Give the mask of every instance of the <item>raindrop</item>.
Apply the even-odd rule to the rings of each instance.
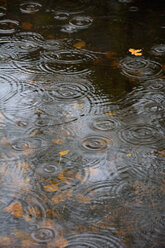
[[[68,20],[68,19],[70,15],[68,12],[62,11],[56,11],[54,17],[55,20],[62,21]]]
[[[76,248],[80,247],[87,248],[105,248],[103,247],[110,248],[121,248],[123,247],[118,239],[119,238],[117,238],[111,234],[110,234],[107,236],[105,236],[105,234],[98,233],[100,234],[94,233],[81,233],[83,234],[78,234],[73,236],[69,236],[67,239],[68,241],[68,245],[65,246],[65,248]]]
[[[1,6],[0,7],[0,17],[4,17],[2,16],[6,15],[6,8]]]
[[[34,240],[35,241],[40,243],[44,243],[49,241],[55,238],[55,233],[53,229],[49,228],[40,228],[38,229],[34,231],[33,231],[31,235]]]
[[[63,51],[50,52],[46,52],[42,54],[42,61],[40,66],[42,71],[49,73],[58,73],[70,75],[71,74],[80,74],[90,72],[90,70],[88,69],[90,65],[92,65],[94,60],[97,58],[88,52],[76,50],[61,50]]]
[[[162,70],[161,65],[157,62],[145,59],[141,57],[127,57],[121,61],[121,65],[120,65],[122,72],[125,76],[133,78],[142,79],[142,80],[158,76],[161,72]]]
[[[30,2],[26,3],[27,2],[20,4],[20,10],[22,13],[29,14],[33,14],[37,12],[41,9],[42,5],[40,3],[36,2]]]
[[[157,143],[161,138],[161,136],[157,129],[155,127],[143,124],[135,124],[137,125],[132,125],[125,128],[120,131],[119,134],[121,141],[135,145],[149,145]]]
[[[19,25],[19,22],[15,20],[11,20],[7,19],[5,20],[0,20],[0,34],[11,34],[15,32],[16,32],[17,29]]]
[[[78,29],[85,29],[92,25],[93,21],[93,19],[91,17],[87,16],[76,16],[72,18],[69,23],[74,27]]]
[[[101,136],[93,135],[94,136],[89,136],[85,138],[80,141],[80,146],[81,148],[87,150],[85,151],[89,152],[106,151],[108,148],[109,142],[111,142],[111,140],[107,138]]]
[[[117,129],[120,123],[118,119],[116,118],[118,117],[98,117],[100,118],[96,118],[93,120],[91,125],[92,127],[93,128],[100,131],[112,131]]]
[[[165,56],[165,44],[158,44],[160,45],[156,45],[151,48],[152,53],[157,56]]]

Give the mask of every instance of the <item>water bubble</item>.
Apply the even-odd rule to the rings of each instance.
[[[127,57],[121,61],[121,68],[122,72],[125,76],[133,78],[142,79],[142,80],[158,76],[160,74],[162,70],[161,65],[157,62],[145,59],[141,57]]]
[[[133,12],[137,12],[139,10],[138,7],[134,6],[131,6],[129,9],[129,11]]]
[[[19,22],[15,20],[11,20],[7,19],[5,20],[0,20],[0,34],[11,34],[15,32],[16,32],[17,29],[19,25]]]
[[[47,228],[40,228],[38,229],[34,231],[33,231],[31,235],[34,240],[35,241],[40,243],[44,243],[49,241],[55,238],[55,233],[53,229]]]
[[[160,45],[156,45],[151,48],[152,53],[157,56],[165,56],[165,44],[158,44]]]
[[[41,9],[42,5],[40,3],[36,2],[30,2],[26,3],[27,2],[20,4],[20,10],[22,13],[29,14],[33,14],[37,12]]]

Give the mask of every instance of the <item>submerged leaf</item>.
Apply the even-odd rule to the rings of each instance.
[[[22,218],[23,216],[23,211],[22,206],[20,202],[13,202],[15,203],[11,203],[9,206],[5,208],[5,212],[6,211],[11,214],[19,218]]]

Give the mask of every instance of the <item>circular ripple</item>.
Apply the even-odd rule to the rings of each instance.
[[[71,2],[63,0],[58,0],[56,3],[56,9],[59,9],[59,11],[66,11],[71,13],[69,14],[74,14],[82,12],[86,10],[86,9],[91,7],[91,0],[72,0]]]
[[[5,20],[0,20],[0,34],[11,34],[15,32],[19,25],[19,22],[15,20],[11,20],[7,19]]]
[[[40,3],[36,2],[30,2],[26,3],[27,2],[20,4],[20,10],[22,13],[29,14],[33,14],[37,12],[41,9],[42,5]]]
[[[165,79],[156,79],[154,80],[147,80],[145,83],[145,87],[146,85],[148,89],[152,91],[157,92],[164,91],[165,89]]]
[[[68,12],[64,11],[56,11],[54,17],[54,19],[60,21],[64,21],[68,19],[70,15]]]
[[[165,56],[165,44],[158,44],[160,45],[156,45],[151,48],[152,53],[157,56]]]
[[[73,223],[86,224],[84,225],[89,224],[96,223],[101,220],[103,220],[106,216],[110,215],[113,210],[120,205],[120,198],[122,194],[122,192],[127,186],[127,184],[123,182],[117,181],[116,183],[111,181],[99,181],[95,183],[88,187],[84,187],[82,186],[80,191],[75,192],[74,198],[71,198],[65,205],[65,207],[62,213],[64,218],[65,218]]]
[[[17,94],[18,88],[18,84],[17,80],[13,77],[8,76],[1,74],[0,77],[0,89],[1,87],[0,96],[0,104],[5,103],[9,100],[16,94]]]
[[[92,87],[90,87],[88,83],[85,81],[79,80],[79,82],[72,83],[72,82],[57,83],[55,86],[54,84],[52,88],[50,85],[50,89],[48,86],[48,93],[51,99],[56,99],[64,101],[73,100],[81,98],[88,94]]]
[[[46,41],[44,40],[43,36],[38,33],[32,32],[20,32],[16,34],[15,33],[14,40],[14,41],[17,40],[25,42],[28,41],[37,42],[39,44],[44,44],[42,43]]]
[[[155,61],[147,60],[141,57],[127,57],[121,61],[121,66],[122,72],[125,76],[140,79],[145,79],[154,77],[160,74],[162,70],[161,65]]]
[[[55,238],[55,233],[53,229],[47,228],[40,228],[34,231],[33,232],[31,235],[32,237],[36,242],[43,243],[47,242]]]
[[[0,17],[2,17],[6,14],[6,10],[8,10],[4,7],[0,6]]]
[[[89,67],[93,62],[95,58],[94,56],[87,52],[76,50],[67,50],[69,51],[61,50],[63,51],[51,52],[46,52],[42,55],[43,59],[43,62],[41,62],[41,69],[46,72],[53,73],[71,74],[84,73],[88,72],[89,71]]]
[[[123,247],[118,239],[110,234],[107,236],[105,236],[105,234],[98,233],[100,234],[94,233],[93,234],[87,233],[88,234],[82,233],[84,234],[80,234],[68,237],[67,239],[68,243],[69,244],[64,247],[67,248],[76,248],[80,247],[85,248],[105,248],[103,247],[110,248],[121,248]]]
[[[92,135],[94,136],[90,136],[85,138],[80,141],[80,147],[88,152],[92,152],[103,151],[107,150],[109,143],[112,140],[107,140],[109,139],[101,136]]]
[[[101,131],[112,131],[116,129],[117,129],[118,125],[119,127],[119,122],[117,118],[115,117],[108,118],[104,117],[100,118],[102,117],[98,118],[97,118],[93,120],[91,126],[95,129]]]
[[[17,188],[13,187],[12,188],[8,185],[5,187],[1,188],[1,190],[0,195],[3,202],[3,205],[0,207],[4,208],[15,202],[19,202],[21,204],[22,208],[22,213],[24,217],[27,221],[33,222],[41,220],[43,221],[45,220],[47,216],[47,212],[49,209],[49,202],[47,198],[43,195],[39,193],[31,192],[25,191],[19,188],[19,185]]]
[[[85,29],[92,25],[93,21],[93,19],[91,17],[87,16],[76,16],[72,18],[69,23],[74,27],[78,29]]]
[[[119,134],[122,141],[128,143],[135,145],[149,145],[157,143],[160,139],[160,134],[157,129],[152,126],[148,126],[141,124],[137,125],[133,125],[126,128],[120,131],[120,134]]]

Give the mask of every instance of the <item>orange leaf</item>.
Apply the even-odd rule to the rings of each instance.
[[[29,30],[34,26],[32,24],[27,22],[23,22],[21,26],[23,29]]]
[[[132,155],[133,154],[129,153],[125,155],[128,157],[131,157]]]
[[[130,47],[129,52],[133,55],[138,56],[142,56],[142,49],[136,49],[138,50],[131,48]]]
[[[59,139],[52,139],[52,143],[61,144],[63,144],[63,140]]]
[[[78,42],[73,45],[74,47],[79,49],[85,47],[86,44],[84,43],[86,42],[80,41]]]
[[[22,206],[20,202],[13,202],[15,203],[11,203],[7,208],[6,206],[5,211],[8,211],[6,212],[10,213],[15,216],[19,218],[23,217],[23,211]]]
[[[107,111],[106,116],[114,116],[117,115],[113,112],[108,112]]]
[[[47,192],[54,192],[59,191],[58,185],[53,184],[51,185],[45,185],[44,188]]]
[[[63,156],[68,154],[69,152],[69,150],[67,150],[59,152],[60,156]]]

